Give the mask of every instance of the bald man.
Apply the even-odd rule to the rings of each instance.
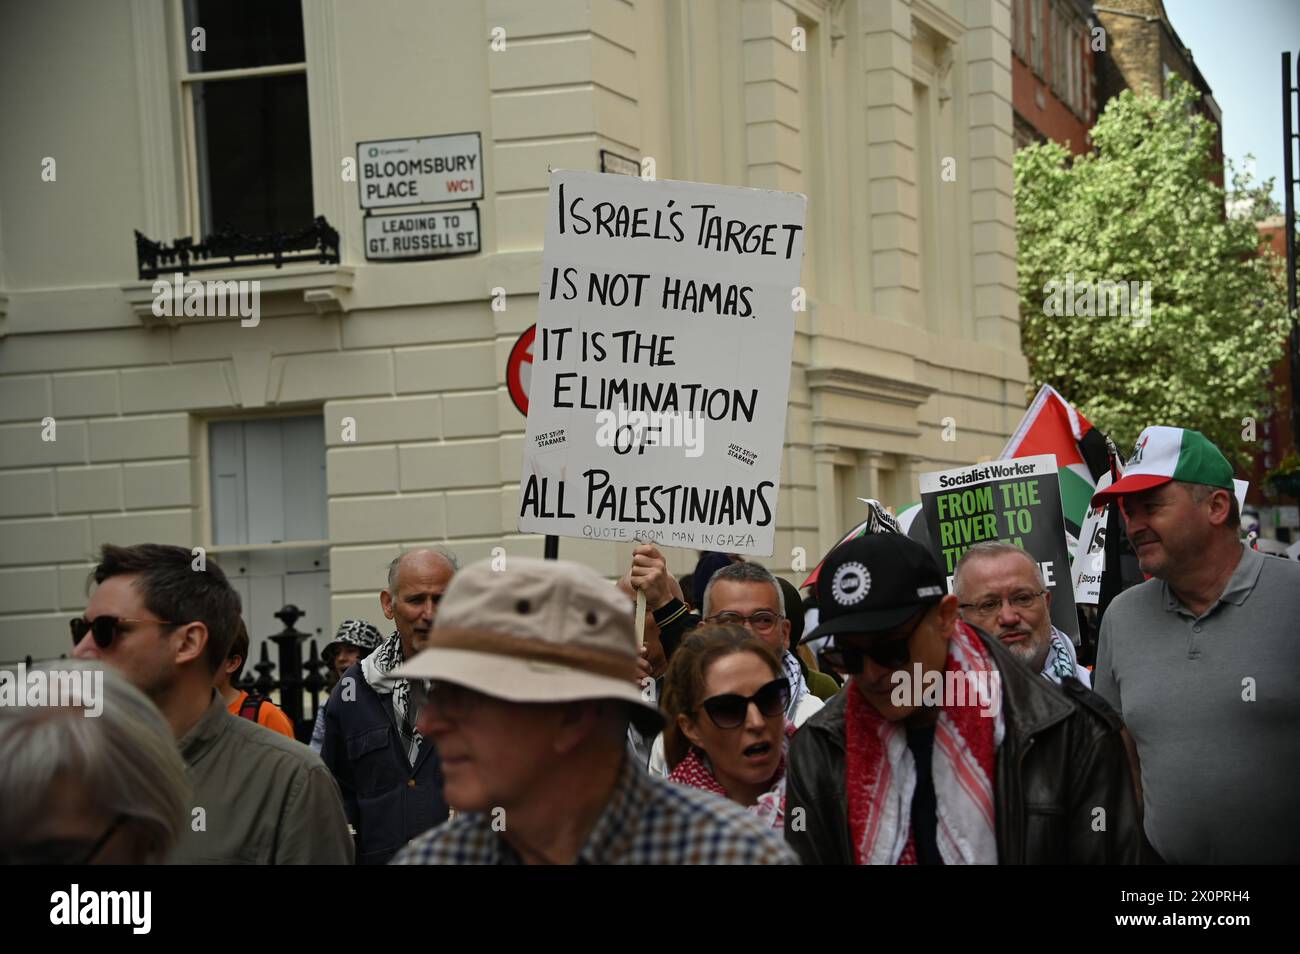
[[[442,595],[457,568],[454,557],[445,551],[424,548],[402,553],[389,564],[387,586],[378,594],[384,617],[393,621],[397,629],[369,655],[349,668],[331,693],[326,710],[326,735],[320,756],[333,773],[342,792],[348,819],[356,833],[358,864],[385,864],[410,839],[447,819],[441,764],[432,742],[422,737],[414,726],[422,703],[419,683],[388,678],[391,671],[414,656],[428,639]]]

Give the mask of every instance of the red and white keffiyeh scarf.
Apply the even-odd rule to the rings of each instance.
[[[846,792],[850,833],[857,864],[917,864],[916,850],[910,815],[917,778],[915,761],[908,746],[905,725],[883,719],[854,685],[846,686]],[[937,722],[931,764],[937,804],[936,843],[945,864],[997,864],[994,791],[995,753],[1004,735],[1000,696],[990,705],[969,693],[961,707],[945,693],[944,704]],[[945,669],[969,680],[968,674],[984,670],[991,692],[1001,693],[996,667],[974,632],[958,621]]]
[[[783,826],[786,780],[786,762],[789,740],[795,731],[795,726],[787,721],[782,746],[782,755],[768,791],[761,795],[753,806],[745,806],[746,810],[777,831],[783,830]],[[713,774],[707,757],[693,745],[687,755],[668,776],[669,780],[686,786],[706,790],[725,798],[729,796]]]

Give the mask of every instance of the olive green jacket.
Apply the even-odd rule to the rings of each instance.
[[[192,789],[192,807],[181,839],[169,861],[180,864],[352,864],[353,846],[337,785],[319,757],[306,746],[246,719],[230,714],[222,697],[214,689],[213,700],[201,719],[178,742]]]
[[[806,668],[804,673],[810,692],[825,703],[831,700],[841,688],[831,676],[810,668]]]

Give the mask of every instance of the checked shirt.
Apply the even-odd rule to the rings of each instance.
[[[796,864],[797,860],[780,836],[736,804],[715,794],[678,785],[650,775],[625,755],[618,784],[579,853],[576,863],[597,865]],[[520,858],[498,832],[491,830],[492,817],[482,812],[458,813],[454,819],[413,839],[394,859],[392,864],[520,864]]]

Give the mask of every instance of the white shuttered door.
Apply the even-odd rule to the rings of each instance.
[[[215,557],[240,593],[251,642],[246,672],[260,659],[260,643],[283,628],[273,614],[290,602],[307,614],[295,625],[322,646],[329,637],[330,606],[328,548],[310,543],[328,538],[324,430],[321,416],[211,422],[209,434],[210,473],[214,545],[223,549]],[[268,544],[291,544],[295,541],[309,542],[303,547],[267,549]],[[277,662],[274,643],[267,645],[271,660]],[[303,646],[304,659],[310,650],[310,638]],[[225,549],[244,545],[249,549]]]

